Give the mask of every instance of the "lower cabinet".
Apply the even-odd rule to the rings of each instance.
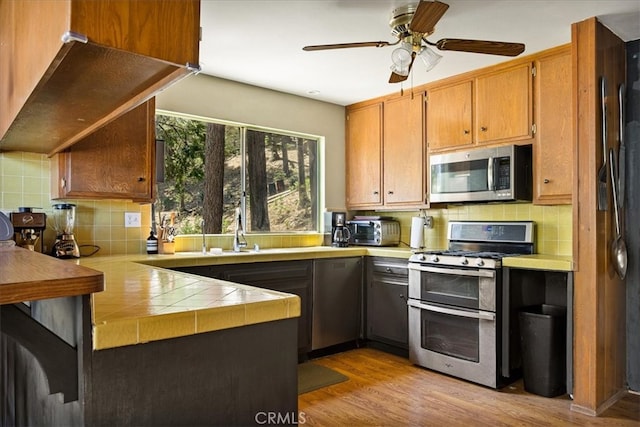
[[[336,345],[354,342],[365,336],[371,343],[379,343],[403,351],[408,349],[408,312],[407,308],[408,286],[408,272],[406,259],[383,257],[347,257],[309,260],[281,261],[238,264],[185,267],[178,267],[174,270],[295,294],[301,298],[301,315],[299,319],[298,340],[298,355],[305,355],[311,351],[324,349]],[[366,277],[366,291],[363,285]]]
[[[357,340],[360,336],[361,322],[362,280],[363,274],[362,261],[361,257],[318,259],[314,260],[313,312],[312,335],[312,350],[320,349]]]
[[[368,340],[385,344],[404,349],[408,349],[408,310],[407,306],[408,290],[408,274],[407,261],[402,259],[382,257],[369,257],[367,263],[367,270],[366,325],[366,336]]]
[[[312,274],[313,260],[301,260],[299,261],[281,261],[244,264],[234,264],[203,266],[183,267],[173,268],[176,270],[253,286],[298,295],[301,300],[301,314],[298,320],[298,350],[299,356],[308,353],[311,348],[311,307],[312,301],[311,297],[313,276]]]

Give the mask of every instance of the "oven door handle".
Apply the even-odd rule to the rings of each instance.
[[[484,312],[472,312],[460,310],[453,309],[421,303],[414,300],[409,300],[407,303],[410,307],[451,315],[462,317],[472,318],[484,320],[495,321],[496,313]]]
[[[410,264],[408,268],[412,269],[425,272],[467,276],[495,278],[495,270],[476,270],[470,269],[470,270],[433,267],[424,266],[420,265]]]

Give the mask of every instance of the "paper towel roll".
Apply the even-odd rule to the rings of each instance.
[[[424,217],[412,217],[411,228],[411,232],[410,247],[414,249],[419,249],[424,247]]]

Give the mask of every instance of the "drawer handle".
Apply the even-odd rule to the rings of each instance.
[[[464,135],[466,135],[470,134],[470,131],[466,129],[463,131]]]
[[[487,127],[483,126],[479,129],[481,129],[481,131],[485,132],[489,129]]]
[[[145,178],[143,177],[138,177],[137,181],[140,182],[144,182],[145,180]]]
[[[549,179],[544,179],[544,184],[547,184],[551,181]]]

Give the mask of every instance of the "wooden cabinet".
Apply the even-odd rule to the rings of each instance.
[[[426,155],[424,142],[423,109],[424,102],[422,93],[417,93],[385,101],[383,115],[383,199],[385,207],[425,206],[426,201],[425,159]]]
[[[472,97],[473,84],[470,80],[450,85],[431,89],[427,91],[426,114],[426,133],[429,150],[439,150],[447,148],[461,147],[473,144]]]
[[[349,208],[360,208],[380,206],[382,202],[382,102],[347,110],[346,149],[346,203]]]
[[[572,64],[570,47],[567,46],[552,55],[541,57],[535,61],[536,77],[535,85],[537,134],[533,152],[534,170],[534,203],[541,204],[572,204],[573,168],[573,138],[572,79]]]
[[[0,84],[0,149],[56,154],[148,99],[167,86],[199,68],[200,0],[121,0],[101,1],[63,0],[0,1]]]
[[[51,198],[128,199],[141,202],[151,202],[154,196],[155,164],[155,99],[153,98],[86,137],[52,159]]]
[[[407,308],[408,288],[408,270],[406,260],[382,257],[370,257],[367,263],[367,291],[366,304],[367,318],[366,335],[367,339],[408,350],[408,312]]]
[[[482,143],[523,140],[532,138],[533,113],[532,66],[529,61],[515,66],[477,77],[475,81],[476,87],[475,110],[476,117],[475,134],[475,142]]]
[[[425,159],[424,131],[423,120],[424,114],[422,93],[388,99],[383,102],[347,109],[347,141],[346,148],[347,170],[346,178],[347,194],[347,205],[348,209],[421,207],[426,206]]]
[[[426,130],[429,151],[451,150],[478,144],[489,144],[527,140],[533,138],[533,82],[531,61],[488,71],[443,85],[435,85],[427,89]]]

